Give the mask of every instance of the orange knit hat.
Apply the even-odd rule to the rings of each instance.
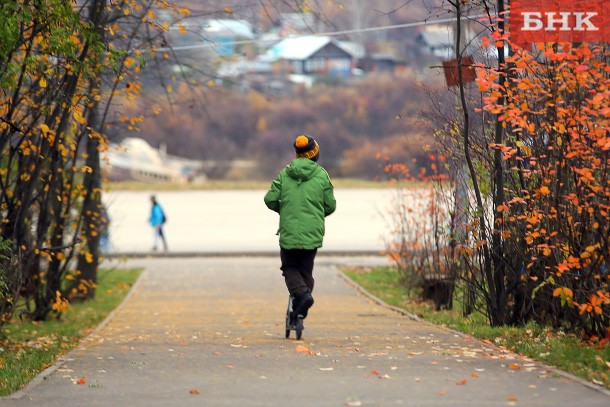
[[[296,139],[293,145],[295,149],[297,159],[300,157],[310,159],[314,161],[317,161],[319,154],[319,147],[317,142],[311,136],[301,135],[296,138]]]

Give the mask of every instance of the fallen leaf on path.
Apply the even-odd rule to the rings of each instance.
[[[198,395],[201,394],[200,390],[196,389],[191,389],[190,392],[190,394]]]
[[[444,390],[440,390],[438,394],[442,396],[444,396],[446,394],[446,390],[442,389]]]
[[[465,378],[460,381],[455,384],[459,385],[463,385],[467,384],[467,379]]]
[[[518,398],[514,396],[509,396],[507,399],[507,401],[511,401],[514,402],[518,401]]]
[[[235,367],[232,365],[227,365],[226,368],[228,369],[232,369]]]
[[[79,379],[76,382],[76,384],[83,385],[81,384],[86,384],[86,380],[85,377],[83,377]]]
[[[471,377],[479,377],[477,373],[471,373]]]
[[[296,352],[301,353],[306,353],[310,355],[314,355],[314,354],[311,350],[304,346],[300,345],[295,348],[295,350]]]
[[[223,355],[219,352],[214,352],[213,354],[216,356],[218,356]]]
[[[373,375],[379,376],[379,373],[375,370],[371,370],[370,374],[371,373]]]
[[[512,363],[508,365],[509,369],[515,370],[519,370],[520,368],[520,366],[514,363]]]

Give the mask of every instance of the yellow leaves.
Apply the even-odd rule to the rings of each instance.
[[[600,247],[600,244],[598,243],[594,245],[590,245],[585,248],[585,251],[588,252],[592,253],[593,252]]]
[[[180,10],[179,8],[179,12],[182,16],[186,16],[192,13],[191,12],[188,8],[181,8]]]
[[[81,39],[78,37],[74,35],[71,35],[69,39],[69,41],[73,44],[78,46],[81,45]]]
[[[548,196],[549,194],[550,196],[550,189],[546,186],[543,185],[543,186],[539,188],[538,192],[542,195]]]
[[[42,132],[43,136],[45,136],[45,137],[49,134],[51,134],[52,130],[45,124],[44,123],[39,126],[38,126]]]
[[[224,10],[225,12],[229,14],[233,14],[233,10],[229,7],[225,7]]]
[[[47,83],[46,79],[43,76],[39,81],[39,86],[42,88],[46,88],[48,84]]]
[[[118,23],[116,23],[112,26],[109,26],[107,29],[109,33],[113,36],[115,35],[115,33],[118,29],[119,28]]]
[[[60,291],[56,291],[56,296],[55,300],[52,305],[52,310],[56,311],[57,312],[66,312],[68,308],[69,304],[69,303],[66,299],[62,298]]]
[[[129,57],[125,59],[124,64],[126,67],[130,67],[133,66],[136,62],[135,58]]]
[[[584,251],[580,254],[580,258],[583,259],[587,259],[593,256],[596,250],[600,248],[600,244],[598,243],[596,244],[587,246]]]
[[[178,25],[178,31],[183,35],[188,33],[188,31],[182,22],[181,21]]]
[[[76,122],[82,124],[86,124],[87,122],[86,118],[83,117],[82,112],[78,109],[74,111],[73,116]]]

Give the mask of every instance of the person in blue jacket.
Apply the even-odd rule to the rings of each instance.
[[[154,195],[150,197],[152,206],[150,215],[149,220],[150,225],[153,227],[154,234],[153,243],[153,251],[157,251],[157,247],[158,239],[160,238],[162,242],[164,250],[166,251],[168,250],[166,240],[163,231],[163,226],[166,221],[166,217],[162,207],[157,201]]]

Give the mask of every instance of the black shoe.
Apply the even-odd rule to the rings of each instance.
[[[309,308],[314,304],[314,300],[310,292],[308,291],[299,296],[296,302],[296,306],[293,309],[293,314],[299,316],[306,318],[308,313]]]

